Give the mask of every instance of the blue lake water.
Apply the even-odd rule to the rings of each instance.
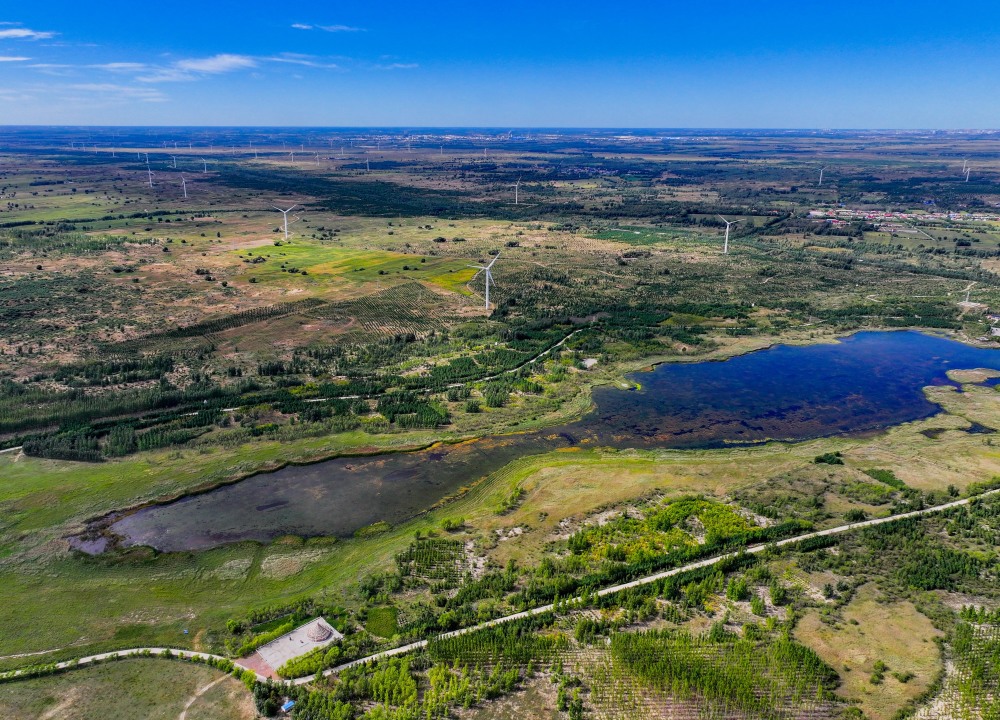
[[[978,348],[916,332],[860,332],[837,343],[806,346],[778,346],[723,361],[670,363],[630,377],[642,386],[638,392],[599,387],[593,394],[595,409],[579,421],[535,433],[494,437],[420,452],[357,458],[339,458],[307,466],[291,466],[163,505],[147,507],[122,518],[110,528],[128,544],[147,544],[164,551],[200,549],[243,540],[269,541],[282,535],[346,535],[382,519],[395,525],[424,511],[441,499],[521,456],[578,444],[632,448],[705,448],[779,440],[792,441],[839,434],[868,432],[930,416],[941,410],[921,392],[926,385],[950,384],[945,372],[952,369],[1000,368],[1000,351]]]

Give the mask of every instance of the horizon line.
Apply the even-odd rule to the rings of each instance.
[[[109,128],[194,130],[223,129],[344,130],[467,130],[535,131],[553,130],[570,131],[591,131],[708,132],[795,132],[828,133],[842,132],[903,133],[1000,133],[1000,128],[920,127],[824,127],[738,126],[635,126],[509,125],[264,125],[232,125],[222,124],[200,125],[179,125],[175,124],[153,125],[113,124],[39,124],[0,124],[0,130],[33,129],[102,129]]]

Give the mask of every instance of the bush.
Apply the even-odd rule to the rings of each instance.
[[[845,513],[844,517],[847,522],[852,523],[861,522],[867,519],[867,515],[863,510],[855,508],[850,510]]]
[[[819,455],[814,458],[814,463],[817,464],[840,465],[844,464],[841,453],[838,451],[834,452],[826,453]]]

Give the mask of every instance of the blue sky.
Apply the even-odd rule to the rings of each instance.
[[[225,2],[75,2],[39,0],[0,7],[0,124],[230,125],[584,127],[987,128],[1000,126],[1000,17],[994,2],[856,1],[825,3],[786,0],[731,2],[524,2]]]

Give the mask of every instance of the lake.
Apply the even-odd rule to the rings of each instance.
[[[430,508],[436,502],[522,456],[582,443],[620,448],[711,448],[776,440],[793,441],[840,434],[863,433],[931,416],[941,409],[923,396],[923,386],[952,383],[945,374],[949,369],[1000,368],[1000,352],[911,331],[857,333],[837,343],[806,346],[780,345],[726,360],[662,364],[651,371],[630,375],[641,387],[640,391],[598,387],[593,394],[595,409],[579,421],[533,433],[492,437],[418,452],[334,459],[306,466],[291,466],[166,504],[147,507],[122,517],[110,527],[127,545],[144,544],[165,551],[202,549],[243,540],[268,541],[283,535],[346,536],[379,520],[396,525]]]

